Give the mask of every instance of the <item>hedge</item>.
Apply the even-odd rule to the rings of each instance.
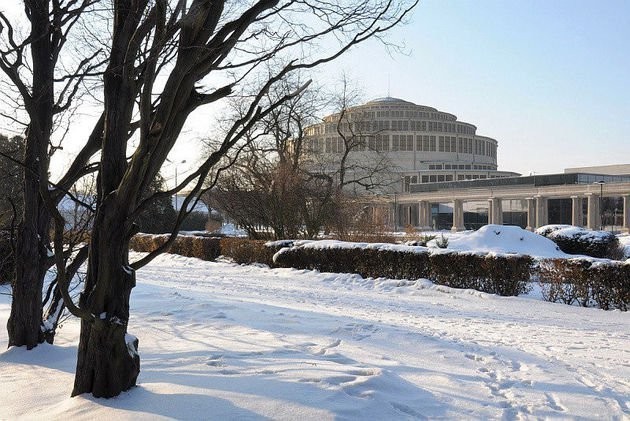
[[[585,306],[596,305],[603,309],[618,309],[627,311],[630,306],[630,262],[590,259],[544,259],[536,267],[531,257],[522,255],[501,255],[458,252],[443,250],[429,252],[425,247],[388,244],[349,243],[329,241],[283,241],[269,242],[239,238],[214,238],[191,236],[179,236],[168,251],[172,253],[214,261],[220,255],[229,257],[239,264],[262,263],[274,267],[289,267],[299,269],[313,269],[324,272],[345,273],[356,273],[364,277],[402,279],[428,278],[439,284],[455,288],[467,288],[504,296],[514,296],[527,292],[529,280],[538,278],[544,300]],[[138,234],[131,240],[130,247],[137,251],[150,252],[165,242],[169,236]]]
[[[468,288],[505,296],[518,295],[527,291],[533,259],[527,256],[508,256],[482,255],[467,253],[431,253],[423,247],[393,247],[386,245],[357,246],[353,247],[347,243],[339,243],[340,247],[321,247],[317,245],[300,245],[283,250],[275,256],[276,266],[304,269],[316,269],[320,271],[357,273],[364,277],[385,277],[393,279],[408,279],[429,278],[440,284],[456,288]]]
[[[548,259],[541,262],[538,269],[538,276],[542,294],[544,299],[553,302],[561,302],[567,304],[578,304],[585,307],[596,305],[604,310],[615,309],[626,311],[630,308],[630,263],[605,260],[583,259],[578,258],[574,259]]]
[[[374,244],[367,247],[353,247],[348,243],[340,243],[347,247],[309,247],[308,244],[283,249],[280,253],[276,254],[274,262],[276,266],[318,270],[324,272],[345,272],[356,273],[364,277],[385,277],[395,279],[416,279],[428,276],[428,255],[426,251],[421,252],[413,251],[414,247],[407,247],[408,250],[395,250],[385,245]]]
[[[222,255],[232,258],[235,262],[243,264],[250,264],[255,262],[273,265],[272,257],[279,247],[265,247],[265,240],[251,240],[240,238],[227,238],[179,235],[166,252],[189,257],[193,257],[208,261],[212,261]],[[168,235],[137,234],[130,240],[130,249],[141,252],[152,252],[167,241]]]

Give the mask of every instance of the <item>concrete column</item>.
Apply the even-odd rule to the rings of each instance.
[[[547,199],[541,196],[536,196],[536,224],[535,229],[548,224],[547,203]]]
[[[493,200],[495,199],[488,199],[488,219],[487,224],[492,224],[493,222],[493,215],[494,211],[493,206]]]
[[[408,220],[407,222],[408,209],[407,205],[401,204],[400,205],[400,229],[404,231],[406,224],[407,226]]]
[[[419,222],[418,224],[421,230],[427,230],[431,229],[431,223],[430,202],[426,201],[419,201]]]
[[[571,196],[572,202],[572,225],[577,226],[582,226],[583,217],[582,208],[582,198],[578,196]]]
[[[536,220],[535,199],[531,197],[526,199],[527,201],[527,225],[526,229],[530,231],[534,230],[536,226]]]
[[[458,231],[462,231],[464,228],[464,218],[463,203],[461,199],[455,199],[453,202],[453,221],[451,231],[455,232]]]
[[[501,225],[503,224],[503,216],[502,203],[502,199],[498,198],[493,198],[490,203],[492,210],[492,216],[491,221],[492,224]]]
[[[599,195],[593,194],[588,194],[587,197],[588,202],[587,209],[587,228],[594,230],[599,230],[601,227],[601,217],[600,213],[599,204],[600,199]]]
[[[622,230],[625,232],[630,232],[630,195],[623,197],[623,223]]]

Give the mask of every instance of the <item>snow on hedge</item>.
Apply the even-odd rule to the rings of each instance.
[[[472,250],[486,252],[512,254],[522,254],[540,258],[564,258],[569,256],[558,249],[558,246],[552,241],[535,233],[528,231],[516,226],[496,225],[491,225],[482,226],[479,230],[466,234],[451,238],[448,244],[448,249],[463,251],[470,251]]]

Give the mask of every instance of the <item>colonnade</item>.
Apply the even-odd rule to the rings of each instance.
[[[581,196],[576,195],[570,196],[572,207],[570,224],[582,227],[584,218],[583,211],[583,200],[587,200],[586,228],[595,230],[600,229],[602,224],[600,204],[601,196],[594,193],[587,193]],[[526,197],[527,229],[532,230],[548,224],[548,197],[540,195]],[[424,230],[433,228],[431,208],[431,204],[438,201],[420,200],[418,204],[418,216],[417,227]],[[502,197],[491,197],[487,199],[488,205],[488,223],[502,225],[503,221]],[[467,199],[456,198],[451,200],[453,208],[452,231],[459,231],[464,229],[464,204]],[[630,195],[623,195],[623,224],[622,229],[626,232],[630,231]],[[478,201],[477,197],[471,200]],[[555,199],[561,197],[551,197]]]

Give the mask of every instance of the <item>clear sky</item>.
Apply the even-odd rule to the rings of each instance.
[[[477,133],[497,139],[499,143],[499,168],[527,174],[561,172],[567,167],[621,163],[630,163],[630,0],[587,1],[583,0],[465,0],[423,0],[417,7],[408,25],[395,30],[389,39],[404,42],[409,55],[388,56],[384,48],[375,41],[356,49],[333,66],[327,67],[325,77],[334,78],[344,70],[363,88],[365,99],[386,96],[388,92],[393,96],[455,114],[458,119],[477,125]]]
[[[407,25],[396,29],[388,36],[391,41],[405,44],[408,54],[388,54],[382,44],[375,41],[359,46],[337,62],[317,71],[322,83],[338,81],[343,71],[362,89],[367,100],[389,94],[415,103],[436,107],[478,127],[477,133],[497,139],[499,143],[499,168],[525,174],[562,172],[565,167],[626,163],[630,162],[630,0],[422,0]],[[190,156],[190,144],[173,152],[173,162],[195,162]],[[19,0],[3,0],[0,9],[15,12]],[[85,131],[91,127],[86,116]]]

